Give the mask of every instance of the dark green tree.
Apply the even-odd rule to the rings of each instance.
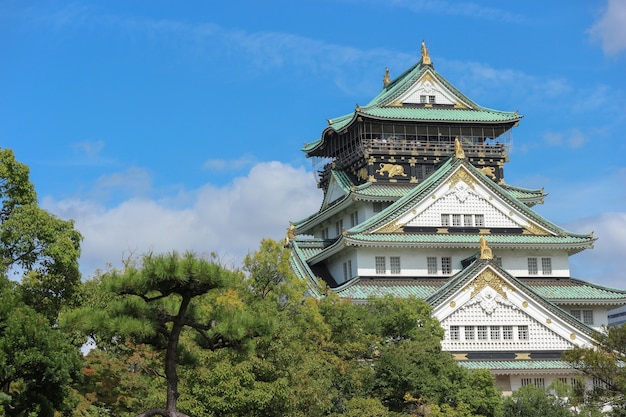
[[[187,415],[177,409],[179,378],[177,369],[179,362],[185,358],[185,351],[180,342],[185,329],[192,331],[199,337],[201,345],[206,348],[215,349],[232,346],[231,342],[241,337],[245,327],[235,324],[241,304],[235,290],[228,287],[239,280],[238,274],[223,267],[215,258],[203,259],[192,253],[180,254],[174,252],[164,255],[149,254],[144,256],[139,266],[129,264],[124,271],[111,271],[102,276],[100,286],[105,295],[100,295],[100,300],[107,300],[104,307],[98,307],[99,302],[90,303],[63,316],[65,326],[79,328],[89,335],[95,335],[97,341],[106,340],[105,346],[111,346],[129,339],[134,343],[143,343],[163,352],[163,364],[166,383],[166,408],[152,408],[139,415],[143,417],[158,415],[169,417],[183,417]],[[198,302],[209,294],[217,301],[213,305]]]
[[[572,417],[578,415],[570,410],[568,405],[559,397],[539,388],[532,386],[525,386],[504,399],[504,417]]]
[[[611,416],[626,416],[626,325],[605,327],[595,334],[596,346],[588,348],[577,347],[564,353],[564,359],[570,362],[572,366],[590,379],[594,383],[590,384],[583,383],[576,385],[572,399],[578,405],[583,406],[587,405],[601,409],[606,405],[612,408]]]
[[[53,417],[56,411],[69,411],[75,406],[70,390],[72,382],[79,376],[81,362],[79,350],[67,341],[65,335],[52,327],[46,318],[21,301],[16,283],[8,281],[5,277],[0,277],[0,406],[6,416],[15,417],[35,415],[45,417]]]

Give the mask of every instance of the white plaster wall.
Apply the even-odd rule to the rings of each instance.
[[[534,250],[508,249],[501,249],[493,248],[493,256],[502,258],[502,267],[515,277],[529,277],[533,278],[550,277],[569,277],[570,273],[569,264],[569,258],[566,252],[545,252]],[[552,259],[552,275],[543,275],[541,268],[541,257],[547,257]],[[538,275],[528,275],[528,257],[537,258],[538,268]],[[488,236],[485,237],[488,241]]]
[[[418,276],[447,277],[460,271],[462,260],[476,253],[479,249],[473,250],[451,250],[443,252],[437,249],[427,250],[420,250],[405,248],[360,248],[358,252],[358,261],[359,267],[358,274],[361,276],[382,276],[376,274],[375,261],[375,256],[386,256],[387,273],[383,276],[393,277],[413,277]],[[401,268],[401,274],[391,274],[389,271],[389,256],[400,256]],[[441,256],[448,256],[452,257],[452,274],[441,275]],[[437,275],[428,275],[427,264],[427,257],[437,257],[438,271]]]

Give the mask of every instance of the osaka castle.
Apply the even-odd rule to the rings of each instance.
[[[428,301],[446,333],[441,345],[467,369],[489,369],[505,394],[526,385],[545,387],[557,379],[571,384],[576,373],[560,355],[574,346],[593,346],[593,332],[607,323],[607,311],[626,304],[626,291],[604,287],[570,276],[569,257],[594,246],[595,236],[570,232],[534,212],[533,207],[547,199],[543,189],[529,189],[507,184],[505,171],[514,129],[523,117],[519,113],[485,108],[467,97],[436,71],[424,42],[420,61],[393,80],[385,72],[382,90],[369,103],[330,120],[318,139],[305,145],[303,151],[313,162],[324,197],[318,211],[306,218],[291,222],[285,243],[291,250],[291,267],[300,278],[310,283],[311,296],[324,297],[317,284],[321,278],[329,290],[354,303],[365,303],[370,296],[417,297]]]

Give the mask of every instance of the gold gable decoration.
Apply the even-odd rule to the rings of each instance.
[[[533,223],[529,223],[528,225],[524,227],[524,229],[523,234],[538,235],[547,235],[548,233],[543,229]]]
[[[429,55],[428,49],[426,45],[424,40],[422,40],[421,49],[422,60],[422,64],[429,65],[431,65],[432,64]]]
[[[474,298],[479,293],[486,287],[490,287],[505,299],[508,299],[505,288],[513,293],[514,289],[507,284],[504,280],[490,269],[486,269],[463,289],[466,290],[473,286],[473,289],[470,298]]]
[[[378,233],[397,233],[402,231],[402,225],[398,224],[394,219],[394,221],[384,226],[377,230],[375,231]]]
[[[455,138],[455,157],[459,159],[465,159],[465,155],[461,142],[458,138]]]
[[[488,244],[487,240],[482,236],[480,238],[480,259],[486,260],[490,260],[494,258],[493,257],[492,251]]]
[[[460,182],[463,182],[468,185],[471,189],[475,189],[475,183],[474,179],[470,175],[464,167],[462,167],[457,171],[450,177],[449,184],[449,188],[452,189]]]

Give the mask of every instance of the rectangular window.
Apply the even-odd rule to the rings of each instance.
[[[431,275],[436,275],[437,273],[437,258],[435,257],[427,257],[427,266],[428,274]]]
[[[336,235],[338,236],[342,234],[343,230],[343,220],[338,220],[335,225],[336,231]]]
[[[351,227],[356,227],[354,226],[358,225],[358,212],[354,212],[353,214],[352,212],[350,219],[351,217]]]
[[[552,267],[551,258],[542,258],[542,274],[545,275],[551,275],[552,273]]]
[[[475,338],[475,327],[473,326],[465,326],[464,330],[465,336],[465,340],[474,340]]]
[[[325,228],[323,229],[322,230],[322,239],[327,239],[329,238],[328,229],[329,228]]]
[[[442,257],[441,259],[442,273],[445,274],[451,274],[452,270],[451,265],[451,257]]]
[[[570,314],[574,317],[580,321],[581,319],[581,310],[575,309],[574,310],[570,310]]]
[[[488,338],[488,327],[484,325],[481,325],[477,326],[477,336],[478,340],[487,340]]]
[[[385,274],[386,272],[386,260],[384,256],[377,256],[375,257],[375,261],[376,273],[379,274]]]
[[[582,322],[588,325],[594,325],[593,310],[583,310],[582,313]]]
[[[450,226],[450,215],[448,214],[442,214],[441,217],[441,223],[443,227],[447,227]]]
[[[528,386],[532,385],[532,378],[521,378],[521,387]]]
[[[513,340],[513,326],[507,325],[505,326],[503,326],[502,329],[503,340]]]
[[[343,264],[343,275],[344,281],[347,281],[349,277],[348,276],[347,264],[345,261]]]
[[[374,202],[373,205],[373,211],[374,213],[378,213],[382,211],[383,209],[383,203],[381,202]]]
[[[490,336],[491,340],[500,340],[500,327],[498,326],[490,326]]]
[[[347,263],[348,274],[348,278],[352,278],[353,276],[352,265],[351,260],[348,260]]]
[[[528,258],[528,274],[531,275],[537,275],[538,271],[537,266],[537,258]]]
[[[429,103],[431,104],[435,104],[435,100],[436,100],[434,95],[429,95],[428,98]]]
[[[544,378],[534,378],[533,382],[536,388],[545,389],[545,382]]]
[[[460,340],[460,335],[459,326],[450,326],[450,339],[453,340]]]
[[[566,377],[558,377],[558,379],[561,383],[566,384],[568,384],[568,378]]]
[[[518,326],[518,340],[529,340],[529,331],[528,326],[524,325],[525,326]]]
[[[461,225],[461,215],[459,214],[452,214],[452,225],[455,227],[460,227]]]
[[[464,226],[465,227],[473,227],[473,215],[469,215],[467,214],[463,216]]]
[[[484,227],[484,215],[482,214],[476,214],[474,218],[476,228],[477,227]]]
[[[390,259],[390,270],[391,274],[400,274],[401,272],[400,257],[395,256],[391,256]]]
[[[423,104],[427,102],[427,96],[425,95],[420,95],[420,104],[421,102]]]

